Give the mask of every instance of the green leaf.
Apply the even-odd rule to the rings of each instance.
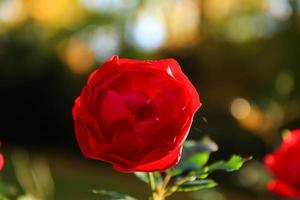
[[[148,177],[146,172],[135,172],[134,175],[139,179],[144,182],[148,184],[149,182]],[[156,185],[160,183],[161,181],[162,183],[162,178],[160,173],[158,172],[153,172],[154,178]]]
[[[232,155],[230,159],[227,161],[219,161],[214,163],[210,165],[206,168],[208,172],[211,172],[217,170],[223,170],[229,172],[235,171],[240,169],[246,161],[253,159],[251,158],[253,157],[245,158],[240,157],[242,156],[236,155]]]
[[[176,177],[174,176],[179,176],[182,172],[182,171],[178,166],[180,165],[177,166],[166,170],[165,172],[171,176]]]
[[[186,162],[186,164],[190,166],[193,165],[199,169],[201,169],[207,162],[210,156],[210,152],[202,152],[190,157]]]
[[[199,141],[189,140],[184,143],[183,154],[183,158],[188,157],[186,158],[193,156],[191,155],[197,154],[203,152],[214,152],[218,150],[218,148],[217,144],[208,137],[204,137],[203,139]]]
[[[208,173],[204,171],[200,172],[197,172],[196,175],[198,179],[204,179],[208,177],[209,173]]]
[[[100,190],[93,190],[92,192],[95,194],[100,196],[101,198],[101,200],[136,200],[136,199],[128,195],[117,192],[112,191]]]
[[[210,139],[206,137],[200,141],[186,141],[184,145],[181,161],[179,164],[176,168],[181,170],[182,173],[182,171],[191,170],[196,170],[200,169],[206,164],[209,159],[210,155],[210,153],[216,151],[218,148],[216,144]]]
[[[197,180],[190,182],[185,183],[179,186],[177,190],[177,191],[184,192],[188,192],[197,191],[203,189],[211,188],[217,186],[217,184],[214,180],[208,179],[205,179],[201,180]]]
[[[137,178],[146,183],[150,182],[148,180],[147,173],[143,172],[135,172],[134,174]]]

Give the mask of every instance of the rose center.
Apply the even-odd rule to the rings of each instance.
[[[152,118],[154,118],[156,115],[155,108],[153,104],[153,103],[149,102],[151,103],[145,102],[145,104],[136,114],[136,118],[139,120],[146,120]]]
[[[136,120],[141,121],[156,117],[156,111],[155,106],[153,100],[151,100],[146,94],[139,92],[127,92],[123,94],[124,96],[125,103],[128,109],[136,118]]]

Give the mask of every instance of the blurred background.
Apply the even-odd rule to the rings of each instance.
[[[265,171],[261,162],[265,154],[279,146],[283,130],[300,127],[300,0],[95,0],[0,0],[0,103],[1,107],[0,126],[1,151],[5,153],[6,163],[0,179],[11,185],[17,185],[17,189],[6,185],[5,190],[11,193],[27,193],[27,199],[87,200],[97,198],[89,191],[101,188],[125,192],[141,199],[146,199],[146,186],[131,175],[114,172],[104,163],[85,159],[79,151],[74,135],[71,111],[74,99],[78,96],[89,74],[112,55],[138,59],[157,59],[172,57],[178,60],[183,70],[198,89],[204,106],[197,114],[191,131],[190,138],[198,139],[208,134],[219,146],[219,152],[213,154],[213,159],[227,159],[230,154],[238,153],[244,156],[254,155],[254,160],[250,162],[240,171],[233,174],[216,173],[215,177],[221,184],[215,189],[187,194],[178,194],[172,199],[211,200],[258,200],[279,199],[269,194],[265,189],[265,184],[271,176]]]

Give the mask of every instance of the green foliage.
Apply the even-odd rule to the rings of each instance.
[[[253,157],[245,158],[240,157],[242,156],[236,155],[232,155],[230,159],[227,161],[219,161],[212,164],[206,167],[206,170],[210,172],[217,170],[223,170],[229,172],[235,171],[240,169],[246,161],[253,159],[251,158]]]
[[[142,181],[148,184],[149,184],[148,176],[146,172],[135,172],[134,175]],[[153,175],[156,186],[157,185],[162,182],[162,177],[160,173],[158,172],[153,172]]]
[[[251,157],[247,158],[243,158],[238,155],[232,155],[229,159],[225,161],[223,160],[211,163],[208,162],[212,152],[215,152],[218,148],[216,144],[208,138],[204,138],[204,140],[198,142],[194,141],[187,141],[184,146],[181,162],[175,167],[166,171],[162,176],[157,172],[154,173],[155,181],[157,191],[164,191],[164,197],[170,196],[175,192],[191,192],[214,187],[218,185],[214,180],[208,178],[211,173],[218,170],[229,172],[235,171],[240,169],[246,161],[252,159]],[[134,174],[141,180],[149,184],[148,178],[146,173],[139,172]]]
[[[173,174],[177,174],[184,171],[189,170],[196,169],[200,169],[208,162],[210,155],[211,152],[215,152],[218,148],[218,147],[215,142],[214,142],[207,137],[206,136],[203,140],[199,141],[186,141],[184,145],[181,161],[173,170]]]
[[[128,195],[113,191],[99,190],[93,190],[92,192],[100,197],[101,200],[136,200],[136,199]]]
[[[0,194],[0,200],[8,200],[8,198],[2,194]]]
[[[203,189],[211,188],[216,186],[218,184],[213,180],[209,179],[206,179],[202,180],[197,180],[189,182],[187,182],[183,184],[178,187],[177,191],[182,192],[188,192],[197,191]]]
[[[152,195],[152,199],[156,200],[156,197],[160,197],[157,199],[163,199],[171,195],[175,192],[192,192],[204,189],[212,188],[218,185],[214,180],[208,178],[211,173],[217,170],[229,172],[235,171],[240,169],[246,161],[252,159],[251,157],[247,158],[243,158],[238,155],[233,155],[226,161],[222,160],[208,164],[211,153],[217,151],[218,147],[213,141],[206,137],[201,141],[187,141],[184,145],[181,161],[178,165],[173,168],[167,170],[162,174],[158,172],[153,172],[153,179],[151,183]],[[143,172],[136,172],[135,175],[142,181],[146,183],[150,184],[150,176]],[[115,193],[108,193],[116,199]],[[122,199],[124,199],[123,196],[116,196]],[[153,181],[155,186],[153,188]],[[100,192],[107,195],[107,194],[107,193]]]
[[[19,200],[38,200],[38,199],[29,194],[25,194],[25,195],[20,196],[16,199]]]
[[[148,184],[149,183],[147,175],[147,173],[143,172],[135,172],[134,175],[139,179],[144,182]]]
[[[1,181],[0,180],[0,200],[2,200],[1,198],[4,198],[1,196],[13,196],[17,195],[18,191],[15,187]]]
[[[198,168],[198,169],[203,167],[207,162],[209,158],[210,154],[210,152],[203,152],[192,156],[186,160],[187,161],[181,163],[178,167],[183,170],[185,170],[193,168]]]

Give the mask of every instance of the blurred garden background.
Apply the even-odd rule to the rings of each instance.
[[[211,200],[257,200],[280,199],[268,194],[264,186],[271,176],[265,170],[262,164],[263,157],[279,145],[284,130],[300,127],[300,0],[56,0],[0,0],[0,104],[1,108],[0,121],[0,131],[1,149],[6,159],[6,164],[0,179],[9,185],[17,185],[16,189],[6,185],[4,189],[10,193],[27,193],[36,199],[49,200],[79,200],[98,199],[91,193],[92,189],[110,189],[128,193],[140,199],[146,199],[147,185],[139,182],[133,175],[114,172],[109,165],[102,162],[85,159],[80,152],[74,136],[71,112],[74,100],[79,94],[89,74],[112,55],[137,59],[157,59],[172,57],[178,60],[184,71],[197,88],[203,104],[194,121],[189,137],[199,139],[208,134],[219,146],[219,151],[211,156],[216,159],[227,159],[229,155],[236,153],[246,156],[253,155],[254,159],[246,164],[240,171],[232,174],[218,173],[213,174],[221,184],[215,189],[192,193],[175,195],[172,199]]]

